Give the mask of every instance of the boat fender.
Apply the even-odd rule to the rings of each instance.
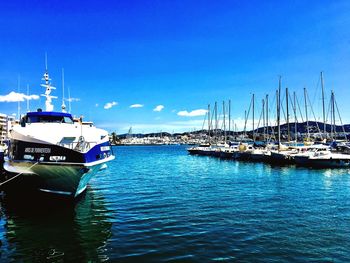
[[[241,151],[241,152],[246,150],[246,146],[241,144],[240,146],[239,144],[239,151]]]

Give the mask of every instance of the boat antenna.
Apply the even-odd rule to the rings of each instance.
[[[46,88],[45,94],[41,94],[41,96],[46,97],[45,105],[46,107],[46,111],[53,111],[54,107],[52,104],[52,98],[57,98],[56,96],[52,96],[50,95],[53,89],[57,89],[55,87],[51,86],[51,80],[49,76],[47,65],[47,55],[45,52],[45,72],[42,79],[45,83],[46,84],[41,84],[42,87]]]
[[[62,111],[63,112],[65,113],[66,112],[65,97],[64,80],[64,68],[62,68],[62,103],[61,107]]]
[[[69,109],[69,113],[71,113],[71,101],[70,92],[70,88],[68,85],[68,97]]]
[[[47,58],[47,52],[45,52],[45,67],[46,73],[48,71],[48,67]]]
[[[31,111],[29,109],[29,84],[27,84],[27,112]]]
[[[20,102],[18,99],[18,116],[17,114],[19,121],[20,119],[20,113],[21,109]],[[18,75],[18,93],[20,93],[20,75]]]

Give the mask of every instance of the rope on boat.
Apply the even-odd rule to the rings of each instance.
[[[16,178],[25,173],[26,172],[22,172],[18,174],[5,181],[0,183],[0,187]],[[27,170],[28,171],[40,162],[36,162],[36,163],[29,167]]]

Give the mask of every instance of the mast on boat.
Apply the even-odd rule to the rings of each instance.
[[[46,111],[53,111],[54,107],[52,104],[52,100],[53,98],[57,98],[56,96],[52,96],[50,95],[53,89],[57,89],[55,87],[51,86],[51,80],[49,77],[49,75],[47,65],[47,54],[45,54],[45,72],[43,76],[42,80],[44,80],[45,84],[41,84],[42,87],[46,88],[45,94],[41,94],[41,96],[46,97],[46,103],[45,101]]]
[[[20,115],[21,109],[20,102],[18,99],[18,108],[17,106],[18,113],[17,117],[20,121]],[[20,75],[18,75],[18,84],[17,82],[18,86],[18,93],[20,93]]]
[[[281,132],[280,125],[280,101],[281,85],[281,75],[279,78],[279,87],[277,93],[278,94],[277,99],[277,117],[278,133],[278,151],[280,151]]]
[[[228,111],[228,115],[229,121],[228,125],[229,123],[228,132],[229,139],[230,141],[231,125],[231,100],[229,100]]]
[[[29,112],[30,111],[29,106],[29,84],[27,84],[27,112]]]
[[[295,141],[297,144],[297,122],[296,107],[296,94],[294,90],[293,95],[294,102],[293,109],[294,113],[295,125],[294,129],[295,135]]]
[[[307,141],[311,140],[310,139],[309,128],[308,118],[307,103],[307,96],[306,89],[304,86],[304,94],[305,110],[306,123],[307,135]]]
[[[247,112],[245,109],[245,119],[244,132],[244,133],[245,138],[247,135],[246,131],[247,117]]]
[[[335,107],[334,96],[334,92],[332,89],[331,94],[331,115],[332,121],[331,121],[333,128],[332,137],[331,135],[332,139],[332,140],[336,140],[336,133],[335,116]]]
[[[210,146],[211,142],[211,138],[210,134],[211,130],[210,119],[210,104],[208,104],[208,141]]]
[[[214,112],[215,116],[215,135],[216,145],[218,142],[218,124],[217,109],[217,103],[216,101],[214,107],[215,107],[214,111],[215,110]]]
[[[289,102],[288,97],[289,99],[288,91],[288,87],[286,87],[286,108],[287,126],[288,142],[290,142],[290,131],[289,116]]]
[[[325,103],[324,88],[324,84],[323,73],[321,70],[321,80],[322,96],[322,104],[323,114],[324,132],[325,137],[327,138],[326,124],[325,113]]]
[[[266,134],[267,132],[267,137],[269,137],[269,117],[268,110],[269,112],[268,103],[268,94],[266,94],[266,119],[267,129]]]
[[[61,108],[63,113],[64,112],[65,114],[66,110],[65,99],[65,96],[64,91],[65,93],[64,84],[64,70],[62,67],[62,103]]]
[[[266,130],[265,115],[265,101],[266,100],[262,99],[262,107],[263,123],[263,139],[264,143],[266,139]]]
[[[255,95],[253,92],[252,99],[252,111],[253,109],[252,114],[252,124],[253,132],[252,137],[253,135],[253,140],[255,143],[255,128],[254,124],[255,118]]]
[[[225,108],[225,101],[223,101],[223,121],[224,135],[224,143],[226,146],[226,124],[225,113],[226,115]]]

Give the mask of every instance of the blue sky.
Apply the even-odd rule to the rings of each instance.
[[[44,56],[47,51],[49,70],[53,83],[58,89],[52,92],[60,98],[54,101],[56,111],[61,107],[61,67],[65,69],[65,87],[69,87],[72,97],[80,100],[72,102],[72,113],[78,116],[83,115],[85,119],[94,121],[96,125],[118,133],[124,133],[132,126],[134,132],[165,131],[187,131],[194,128],[201,128],[204,116],[183,116],[195,110],[191,115],[201,115],[209,103],[232,99],[232,116],[240,127],[245,110],[249,107],[251,93],[256,93],[257,109],[256,116],[260,114],[261,99],[268,93],[272,99],[278,84],[278,76],[282,74],[282,86],[296,92],[301,102],[303,88],[307,86],[316,115],[320,118],[321,97],[319,79],[320,71],[324,71],[327,100],[331,89],[335,90],[336,98],[344,121],[350,122],[349,92],[350,76],[350,2],[344,1],[147,1],[15,1],[2,2],[0,10],[0,112],[9,114],[17,113],[17,102],[6,102],[6,95],[13,91],[18,93],[17,80],[20,74],[20,92],[26,93],[26,84],[30,86],[30,94],[40,94],[44,91],[39,84],[45,67]],[[30,100],[31,110],[44,106],[44,99]],[[21,102],[23,113],[26,108],[26,102]],[[159,105],[164,106],[158,111],[153,111]],[[112,107],[104,109],[108,102]],[[139,107],[129,107],[139,103]]]

